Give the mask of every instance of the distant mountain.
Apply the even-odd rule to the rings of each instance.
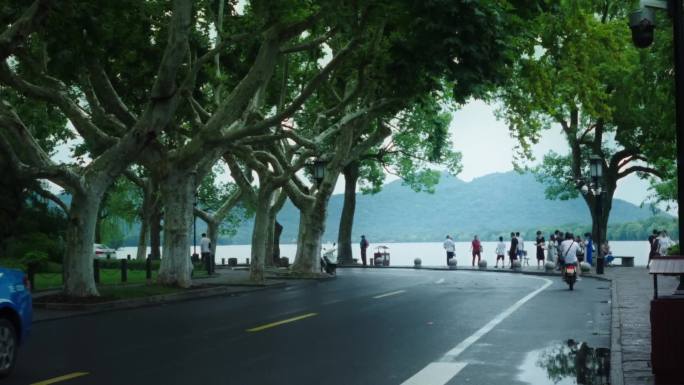
[[[354,241],[364,234],[374,242],[406,241],[439,241],[448,233],[462,240],[469,239],[475,234],[480,234],[487,238],[513,231],[521,231],[572,224],[583,225],[592,223],[586,204],[580,199],[567,201],[547,200],[544,194],[544,186],[536,181],[533,175],[508,172],[491,174],[466,182],[445,174],[433,194],[415,192],[398,181],[387,184],[380,193],[373,195],[358,194],[353,235]],[[639,221],[654,216],[650,209],[640,207],[616,198],[611,211],[610,224]],[[284,228],[281,243],[296,243],[299,212],[289,201],[277,217]],[[344,195],[333,195],[330,201],[324,240],[328,242],[336,241]],[[222,243],[244,244],[250,242],[252,223],[250,219],[244,223],[232,239],[221,239]]]

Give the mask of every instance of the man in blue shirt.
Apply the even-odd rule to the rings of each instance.
[[[591,265],[592,265],[593,245],[593,243],[592,238],[590,233],[586,233],[585,235],[586,241],[586,251],[585,249],[586,261]]]

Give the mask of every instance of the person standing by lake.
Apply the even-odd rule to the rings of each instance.
[[[521,265],[525,257],[526,252],[525,254],[524,242],[523,238],[518,231],[517,233],[516,231],[515,235],[517,242],[517,256],[521,263]]]
[[[560,230],[556,230],[555,233],[556,244],[557,248],[556,247],[557,254],[558,256],[558,253],[559,247],[563,240],[563,234]]]
[[[580,263],[585,261],[585,245],[584,241],[579,234],[574,239],[575,243],[578,245],[577,258]]]
[[[502,269],[505,265],[505,258],[504,258],[506,251],[506,244],[503,240],[503,236],[500,236],[496,248],[496,259],[495,268],[498,268],[498,263],[500,259],[502,263]]]
[[[213,271],[213,264],[211,252],[211,241],[207,236],[205,232],[201,234],[200,246],[202,262],[209,265],[209,272]]]
[[[515,233],[511,231],[511,240],[509,252],[510,264],[510,268],[513,269],[513,262],[517,260],[518,246],[518,240]]]
[[[669,249],[672,245],[673,243],[672,241],[665,230],[662,230],[658,238],[658,254],[661,256],[667,256],[668,254]]]
[[[450,235],[447,235],[445,240],[443,244],[443,246],[446,251],[447,263],[447,267],[449,264],[449,260],[455,256],[455,243]]]
[[[585,249],[586,262],[591,265],[592,265],[593,253],[593,241],[590,233],[585,233],[586,244]]]
[[[536,236],[535,244],[536,248],[536,257],[537,261],[538,269],[542,267],[544,262],[544,257],[545,239],[542,234],[541,231],[537,231]]]
[[[360,245],[362,262],[363,266],[367,266],[367,262],[366,251],[369,246],[369,242],[368,241],[365,237],[365,235],[362,235],[361,238]]]
[[[557,244],[556,235],[555,233],[550,235],[550,239],[547,245],[547,260],[555,263],[557,258]]]
[[[473,241],[471,242],[472,260],[472,265],[474,268],[475,264],[475,259],[477,255],[477,262],[479,266],[479,264],[481,257],[482,247],[481,243],[478,239],[478,235],[475,235]]]
[[[607,266],[611,265],[614,258],[610,249],[610,247],[608,241],[606,240],[601,246],[601,251],[600,249],[601,254],[605,257],[605,262],[606,266]]]

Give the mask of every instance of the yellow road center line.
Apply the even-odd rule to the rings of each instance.
[[[79,377],[85,376],[89,374],[88,372],[75,372],[73,373],[72,373],[57,377],[42,381],[31,384],[32,385],[48,385],[60,382],[65,381]]]
[[[294,322],[300,320],[318,315],[318,313],[310,313],[291,318],[271,323],[263,325],[253,328],[245,330],[248,332],[256,332],[271,328],[288,323]]]
[[[377,299],[382,298],[394,295],[400,294],[405,292],[405,290],[400,290],[392,292],[391,292],[375,296],[372,298]]]

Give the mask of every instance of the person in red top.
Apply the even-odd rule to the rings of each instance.
[[[482,246],[479,240],[477,235],[475,235],[473,241],[471,242],[472,260],[472,265],[474,268],[475,264],[475,258],[477,257],[478,266],[481,258]]]

